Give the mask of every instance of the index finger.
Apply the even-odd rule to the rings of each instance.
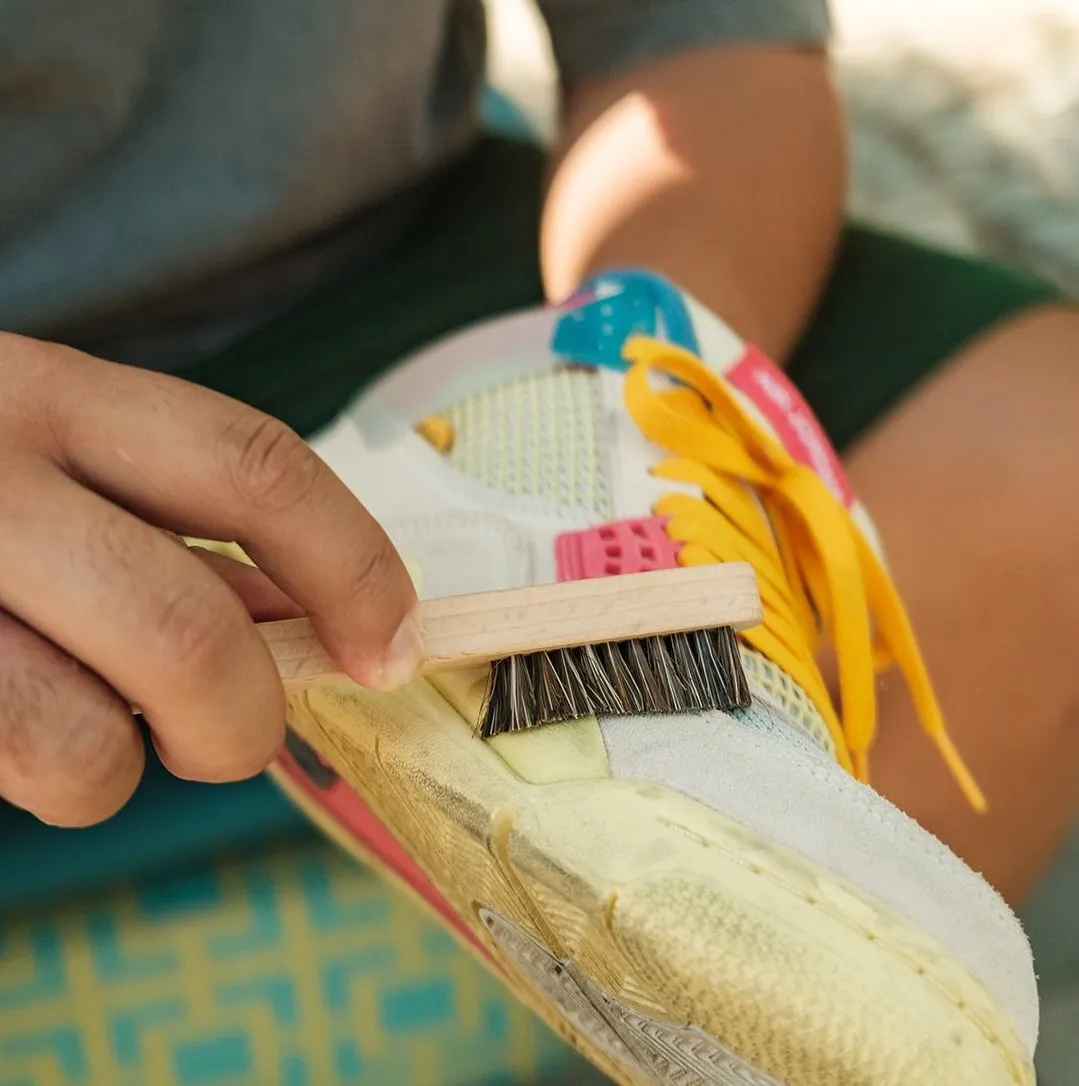
[[[347,673],[363,685],[386,690],[412,677],[422,658],[422,640],[416,617],[417,600],[410,576],[384,531],[327,465],[285,424],[237,401],[173,377],[100,361],[64,350],[64,379],[56,383],[50,405],[61,463],[90,486],[160,526],[176,532],[235,541],[310,618],[327,649]]]

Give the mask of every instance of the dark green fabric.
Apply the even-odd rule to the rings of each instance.
[[[829,285],[808,332],[787,370],[815,411],[836,447],[842,450],[917,384],[971,339],[1002,320],[1032,306],[1060,300],[1059,294],[1045,284],[1003,267],[933,250],[909,241],[864,228],[850,227],[845,233]]]
[[[490,139],[448,173],[426,215],[394,256],[307,299],[225,352],[186,371],[186,376],[273,412],[305,434],[328,422],[351,395],[412,350],[467,324],[541,300],[537,244],[543,157],[530,145]],[[846,445],[970,337],[1018,310],[1055,297],[1051,289],[999,268],[948,255],[854,227],[845,236],[829,288],[815,321],[789,368],[838,446]],[[0,807],[0,906],[68,891],[93,880],[144,871],[149,865],[192,859],[221,847],[300,829],[300,818],[265,780],[212,788],[174,781],[154,761],[134,801],[111,823],[86,831],[60,831],[41,826],[22,813]]]
[[[544,155],[532,145],[491,138],[449,172],[439,194],[400,251],[371,270],[333,285],[270,323],[229,350],[185,372],[188,376],[278,415],[304,433],[328,422],[351,394],[415,349],[471,322],[539,302],[542,296],[537,250]],[[828,289],[808,333],[789,368],[837,446],[843,448],[906,391],[974,335],[1018,310],[1056,298],[1051,288],[1010,270],[933,250],[871,230],[852,226],[846,231]]]
[[[444,184],[399,250],[369,271],[336,283],[274,320],[223,353],[184,371],[184,376],[241,399],[280,417],[306,434],[329,421],[349,396],[410,352],[445,333],[496,314],[535,304],[543,296],[537,256],[543,157],[532,145],[492,139],[483,142],[465,161],[448,171]]]

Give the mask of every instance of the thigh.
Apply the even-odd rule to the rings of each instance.
[[[989,798],[988,815],[971,814],[916,724],[901,683],[885,677],[881,689],[880,733],[873,759],[873,784],[958,851],[1013,901],[1022,900],[1059,846],[1076,811],[1079,789],[1079,689],[1074,662],[1079,626],[1079,515],[1071,498],[1079,489],[1079,441],[1074,420],[1079,402],[1079,316],[1045,287],[1010,272],[861,232],[853,234],[819,318],[792,370],[845,454],[851,480],[877,523],[896,582],[908,605],[952,732]]]
[[[1075,420],[1079,399],[1079,313],[1060,308],[1031,311],[991,330],[962,349],[943,370],[854,447],[849,458],[850,472],[878,522],[899,588],[907,600],[951,727],[988,795],[991,811],[982,818],[968,812],[911,727],[902,691],[886,685],[876,781],[883,791],[955,848],[1015,903],[1022,900],[1051,859],[1075,815],[1079,796],[1079,682],[1075,647],[1079,640],[1079,514],[1072,496],[1079,492],[1079,440]]]

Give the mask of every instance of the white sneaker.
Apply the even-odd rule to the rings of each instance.
[[[810,411],[783,375],[698,304],[655,276],[627,273],[603,277],[565,307],[528,312],[469,330],[403,363],[313,444],[376,516],[415,569],[422,596],[431,597],[706,561],[749,560],[757,570],[767,619],[744,636],[743,656],[755,699],[745,712],[581,720],[483,741],[473,737],[485,674],[440,677],[381,696],[344,683],[315,688],[291,699],[293,747],[278,776],[325,827],[420,890],[450,926],[474,941],[514,991],[618,1083],[995,1086],[1031,1083],[1039,1009],[1030,953],[1020,925],[996,893],[948,849],[860,781],[873,731],[874,662],[890,656],[906,674],[928,730],[976,803],[978,797],[945,737],[909,626],[876,553],[872,529]],[[840,720],[815,667],[819,615],[838,652],[845,717]]]

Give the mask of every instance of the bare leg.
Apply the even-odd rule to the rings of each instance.
[[[953,734],[990,800],[988,816],[971,813],[917,726],[901,683],[889,676],[881,692],[881,730],[872,763],[874,785],[958,852],[1014,903],[1020,903],[1055,852],[1079,807],[1079,312],[1057,307],[1038,309],[999,327],[972,343],[853,450],[848,462],[852,480],[879,526],[896,581],[908,604]]]

